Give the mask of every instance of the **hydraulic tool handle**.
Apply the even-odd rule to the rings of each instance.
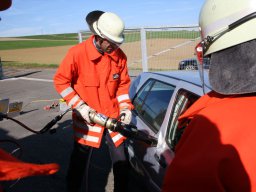
[[[39,132],[41,134],[45,133],[46,132],[52,128],[59,120],[61,120],[64,115],[69,111],[71,110],[69,109],[68,109],[63,113],[58,115],[52,120],[43,127]],[[55,130],[51,130],[50,133],[54,133],[57,131]]]
[[[45,125],[46,126],[39,131],[41,134],[42,134],[46,132],[52,128],[63,116],[64,115],[59,115],[55,117],[55,118]]]

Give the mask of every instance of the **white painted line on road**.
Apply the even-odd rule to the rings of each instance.
[[[7,78],[9,79],[4,79],[0,80],[0,82],[7,81],[19,80],[17,79],[19,78]]]
[[[21,77],[17,78],[11,78],[0,80],[0,82],[5,81],[7,81],[20,80],[20,79],[23,80],[38,81],[45,82],[53,82],[53,80],[42,79],[36,78],[32,78]]]
[[[20,77],[19,79],[25,80],[38,81],[49,82],[53,82],[53,80],[41,79],[36,78],[32,78]]]

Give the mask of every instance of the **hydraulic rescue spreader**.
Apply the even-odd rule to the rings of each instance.
[[[95,123],[113,131],[121,133],[124,136],[128,138],[131,138],[139,140],[144,142],[149,145],[154,146],[157,144],[157,139],[147,134],[142,131],[138,130],[136,126],[131,124],[126,124],[122,123],[119,119],[121,118],[122,114],[120,115],[118,119],[106,117],[105,115],[99,113],[93,112],[92,111],[89,115],[90,119]]]
[[[111,130],[112,131],[121,133],[124,136],[128,138],[132,138],[138,140],[139,140],[151,146],[155,146],[157,143],[157,139],[147,134],[142,131],[138,130],[136,126],[131,124],[125,124],[120,121],[122,115],[122,113],[118,119],[112,118],[110,118],[102,114],[94,112],[93,112],[89,114],[90,119],[96,124],[97,124]],[[60,120],[61,120],[64,115],[72,109],[67,109],[66,111],[61,114],[58,115],[43,127],[40,131],[36,131],[30,128],[21,122],[13,118],[9,117],[6,114],[0,113],[0,121],[4,119],[4,118],[7,119],[11,120],[15,122],[24,128],[36,134],[42,134],[47,132],[54,133],[56,132],[56,129],[52,129],[53,126]]]

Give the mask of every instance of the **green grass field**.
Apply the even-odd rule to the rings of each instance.
[[[2,64],[3,67],[10,68],[8,67],[15,68],[29,69],[33,68],[56,68],[60,65],[56,64],[46,64],[30,63],[24,63],[9,61],[3,61]]]
[[[62,46],[69,45],[73,45],[77,44],[77,41],[72,40],[70,41],[66,41],[58,40],[60,41],[52,40],[18,40],[16,41],[1,41],[0,44],[0,50],[6,50],[19,49],[32,48],[49,47]]]
[[[69,33],[65,34],[59,34],[43,35],[27,36],[18,37],[20,38],[31,39],[35,39],[50,40],[70,40],[77,41],[78,39],[78,34],[76,33]]]

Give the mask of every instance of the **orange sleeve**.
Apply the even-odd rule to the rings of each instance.
[[[56,73],[54,77],[54,84],[57,91],[61,96],[67,103],[68,106],[72,108],[77,108],[75,107],[79,106],[84,103],[82,100],[73,88],[72,85],[72,81],[75,81],[77,77],[76,72],[76,62],[74,54],[74,47],[73,49],[71,48],[68,52],[66,56],[65,56]]]
[[[131,110],[135,107],[133,106],[129,96],[129,90],[131,82],[130,77],[128,73],[127,62],[126,64],[127,60],[125,56],[124,55],[124,59],[122,59],[122,65],[123,67],[121,71],[120,78],[120,83],[117,92],[117,99],[119,103],[119,106],[125,106],[125,107],[130,109]]]

